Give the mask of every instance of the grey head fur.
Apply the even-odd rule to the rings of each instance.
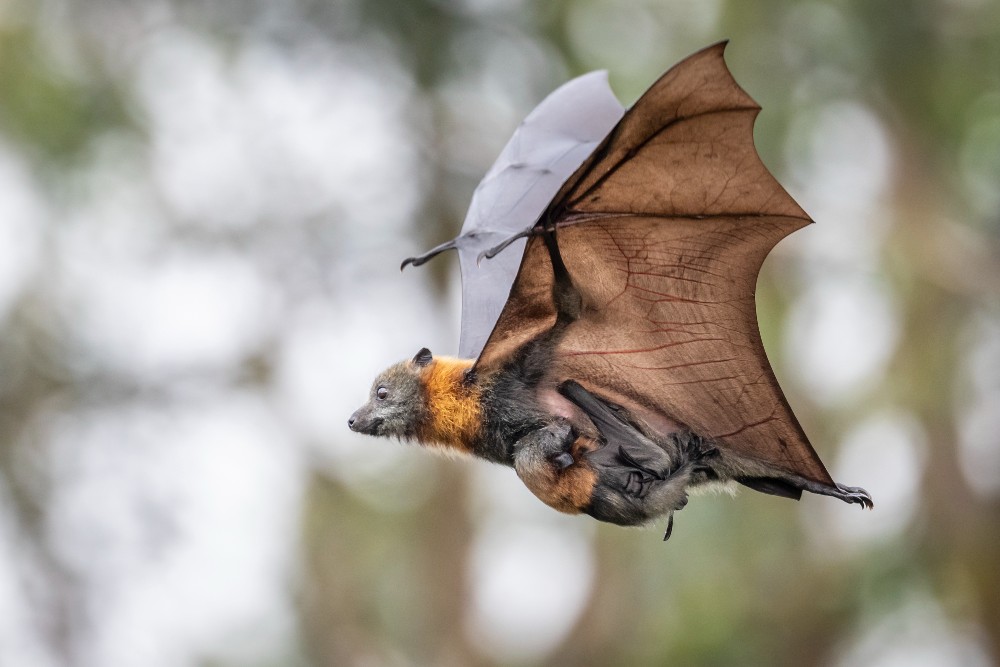
[[[413,359],[396,363],[378,375],[372,384],[367,402],[352,414],[348,421],[349,427],[356,432],[382,437],[395,437],[401,439],[411,439],[415,437],[419,426],[428,416],[427,399],[424,385],[421,380],[421,369],[432,361],[431,352],[423,347]]]

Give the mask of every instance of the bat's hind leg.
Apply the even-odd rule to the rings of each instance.
[[[873,509],[873,502],[871,496],[865,489],[858,487],[850,487],[839,484],[829,485],[817,482],[795,475],[783,473],[781,477],[734,477],[737,482],[760,492],[799,500],[803,491],[836,498],[850,504],[858,504],[864,509]]]

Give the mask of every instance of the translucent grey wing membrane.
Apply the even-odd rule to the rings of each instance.
[[[571,80],[547,96],[522,122],[474,192],[460,235],[422,255],[404,260],[401,269],[408,264],[419,266],[445,250],[458,249],[462,276],[462,322],[459,355],[464,358],[477,358],[495,325],[509,294],[522,258],[526,236],[561,187],[621,119],[624,109],[608,86],[606,71],[596,71]]]

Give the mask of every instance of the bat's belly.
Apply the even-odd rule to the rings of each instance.
[[[544,412],[555,416],[564,418],[575,424],[585,417],[584,413],[575,405],[553,387],[547,387],[538,390],[538,401]]]
[[[543,411],[554,416],[566,419],[580,431],[596,435],[596,431],[586,413],[562,394],[555,386],[547,385],[537,390],[537,399]],[[684,430],[683,426],[675,421],[645,408],[623,396],[608,396],[606,392],[598,391],[593,393],[610,403],[624,407],[629,414],[646,424],[657,435],[664,436]],[[586,387],[586,382],[579,383]]]

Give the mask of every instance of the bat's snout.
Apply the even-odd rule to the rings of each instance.
[[[354,432],[371,435],[376,435],[376,430],[383,420],[375,418],[365,412],[363,407],[353,413],[348,420],[348,426]]]
[[[356,432],[360,432],[364,425],[364,421],[361,408],[355,411],[348,419],[348,425],[351,430]]]

